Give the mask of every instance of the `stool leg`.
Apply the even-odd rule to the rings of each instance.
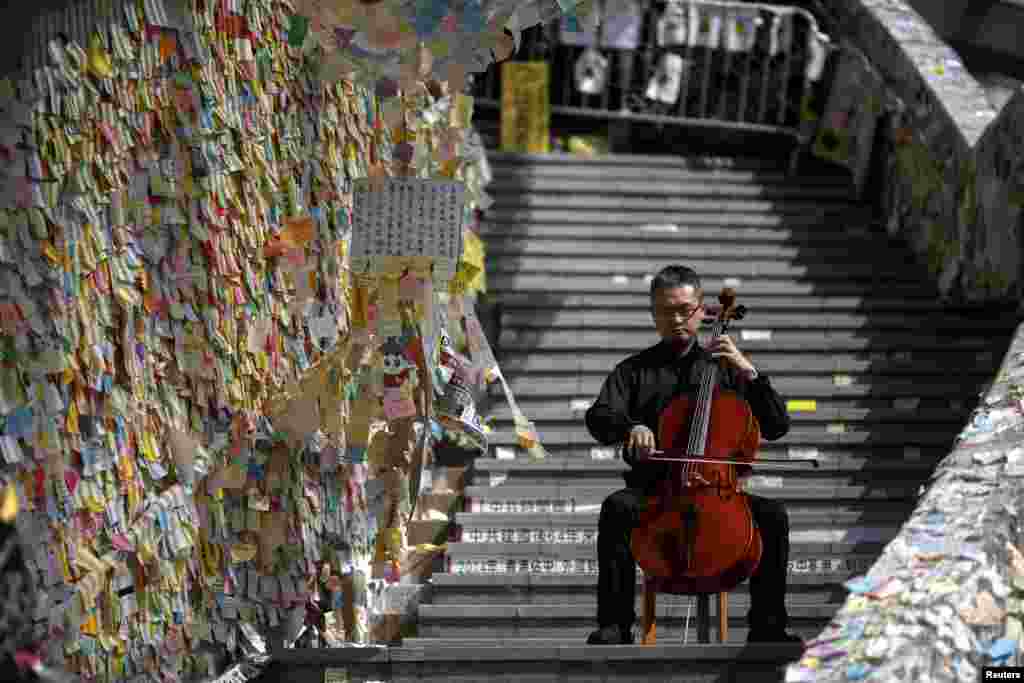
[[[718,613],[719,621],[718,625],[719,637],[719,642],[725,644],[728,640],[728,593],[721,591],[718,595]]]
[[[710,604],[709,595],[705,594],[701,594],[697,596],[697,638],[699,643],[706,644],[710,642]]]
[[[641,633],[641,645],[656,645],[656,591],[645,585],[642,596]]]

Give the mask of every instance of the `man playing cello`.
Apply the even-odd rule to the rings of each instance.
[[[758,372],[727,335],[719,336],[706,350],[697,343],[697,333],[704,316],[703,291],[696,271],[674,264],[661,270],[651,281],[651,312],[662,341],[618,364],[605,381],[599,395],[586,414],[586,427],[597,441],[606,445],[625,443],[624,459],[632,469],[624,474],[627,486],[609,496],[602,505],[599,521],[598,550],[598,629],[588,637],[588,644],[632,644],[632,626],[635,621],[636,567],[630,544],[632,530],[638,526],[641,507],[654,490],[658,482],[668,476],[668,464],[645,461],[658,446],[656,438],[661,411],[677,395],[696,390],[704,363],[721,361],[720,387],[734,391],[747,401],[765,439],[776,440],[788,433],[790,422],[785,404],[764,375]],[[751,607],[748,614],[749,642],[801,642],[798,637],[787,633],[788,620],[785,598],[789,543],[788,516],[781,502],[744,493],[749,497],[749,507],[764,544],[760,563],[750,578]]]

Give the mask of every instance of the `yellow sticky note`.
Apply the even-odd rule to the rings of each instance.
[[[787,403],[787,410],[791,412],[816,412],[816,400],[789,400]]]
[[[110,78],[113,74],[113,70],[110,59],[103,46],[102,40],[98,34],[93,34],[90,40],[88,55],[88,68],[97,78]]]
[[[0,500],[0,521],[10,524],[16,518],[18,510],[18,504],[16,492],[13,484],[9,484],[4,489],[2,500]]]
[[[231,546],[231,554],[233,563],[238,563],[250,561],[254,559],[258,550],[256,545],[247,543],[240,543]]]

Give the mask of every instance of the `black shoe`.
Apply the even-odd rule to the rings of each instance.
[[[633,644],[633,637],[631,628],[609,625],[601,628],[591,633],[587,640],[587,644],[592,645],[629,645]]]
[[[799,636],[789,633],[783,629],[757,629],[749,631],[747,641],[749,643],[797,644],[803,646],[805,642]]]

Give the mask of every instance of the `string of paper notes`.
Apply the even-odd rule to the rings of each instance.
[[[466,74],[485,72],[491,65],[508,59],[518,46],[522,30],[557,19],[565,12],[587,13],[593,1],[563,0],[389,0],[366,2],[359,0],[295,0],[296,13],[289,35],[292,45],[320,56],[320,75],[327,80],[348,79],[371,84],[384,78],[407,84],[423,79],[443,80],[455,91],[463,90]]]
[[[119,4],[83,44],[61,38],[48,44],[49,65],[0,85],[0,350],[0,478],[16,490],[20,523],[36,542],[29,562],[43,591],[35,624],[43,658],[94,681],[147,680],[213,673],[218,659],[260,649],[269,632],[290,639],[312,621],[325,626],[325,639],[366,644],[410,557],[425,548],[405,548],[403,524],[409,517],[417,468],[429,463],[433,414],[486,440],[486,429],[456,389],[500,377],[472,314],[462,309],[462,294],[479,283],[483,251],[471,228],[489,176],[478,139],[470,129],[471,99],[421,87],[389,94],[348,81],[319,81],[316,62],[289,45],[295,8],[274,0],[147,0]],[[523,444],[541,454],[531,424],[516,411]],[[395,191],[406,198],[392,205],[379,201]],[[421,220],[419,198],[432,202]],[[478,349],[471,361],[458,349]]]

